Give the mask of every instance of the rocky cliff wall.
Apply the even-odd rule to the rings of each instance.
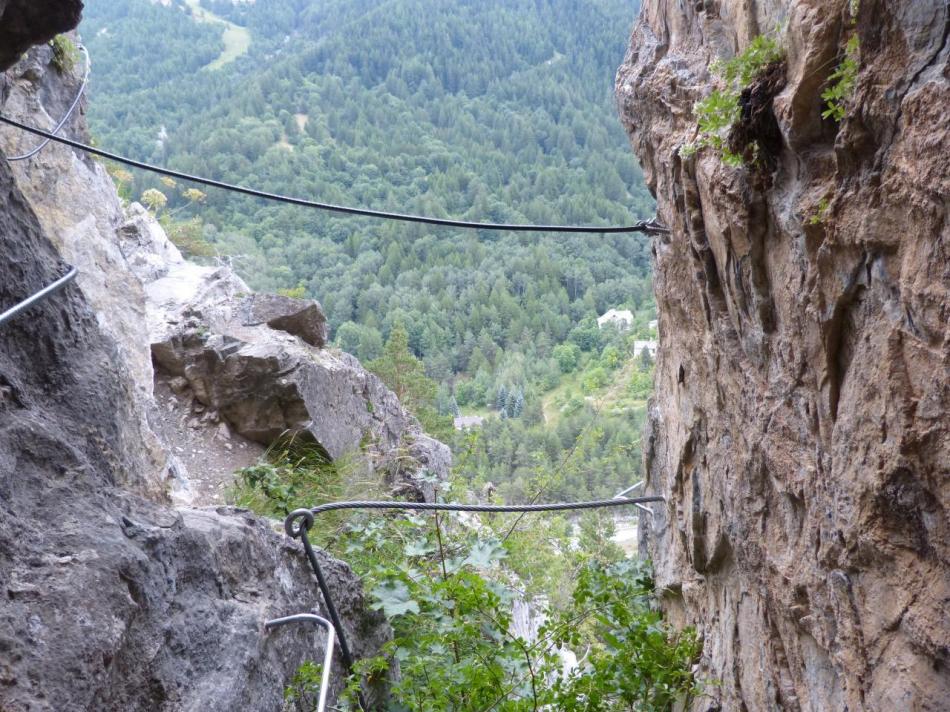
[[[4,711],[57,710],[88,712],[92,710],[281,709],[283,688],[302,660],[321,658],[321,637],[306,629],[264,635],[263,623],[267,618],[322,608],[301,548],[257,518],[227,509],[173,509],[147,500],[122,486],[138,463],[126,452],[122,428],[131,414],[127,377],[114,367],[122,363],[114,339],[100,328],[96,314],[78,286],[73,286],[1,328],[0,347],[0,706]],[[64,264],[13,179],[5,160],[0,159],[0,304],[9,305],[56,279]],[[323,555],[353,644],[371,655],[389,635],[384,621],[364,607],[358,579],[342,564]]]
[[[52,39],[56,34],[68,31],[76,27],[80,21],[83,4],[81,0],[0,0],[0,71],[5,70],[32,46]]]
[[[946,710],[950,694],[950,273],[948,82],[948,5],[941,0],[833,0],[645,0],[616,83],[622,117],[671,235],[655,240],[655,289],[660,315],[660,351],[645,452],[649,491],[667,496],[668,504],[640,533],[652,556],[667,611],[678,624],[695,623],[706,638],[700,673],[715,682],[695,710]],[[712,90],[711,62],[740,53],[757,34],[775,32],[786,53],[785,86],[771,104],[779,131],[772,170],[727,167],[711,148],[684,159],[678,149],[697,138],[692,106]],[[841,124],[821,117],[821,93],[854,32],[860,40],[858,81]]]
[[[445,475],[450,463],[448,448],[427,436],[383,384],[349,356],[325,348],[325,319],[316,302],[252,294],[230,268],[186,262],[153,218],[139,206],[123,206],[101,164],[53,143],[27,162],[9,164],[5,158],[35,144],[5,127],[0,136],[0,310],[12,305],[64,274],[68,262],[81,270],[73,286],[0,328],[0,707],[4,710],[82,710],[281,709],[284,688],[301,661],[321,658],[323,636],[306,627],[264,634],[265,619],[323,608],[302,551],[270,522],[226,507],[172,507],[169,500],[197,505],[218,503],[237,466],[251,462],[270,438],[288,429],[308,434],[333,457],[363,448],[367,469],[412,488],[416,473]],[[52,67],[49,47],[34,48],[0,78],[0,112],[46,127],[57,122],[75,95],[82,67],[64,74]],[[373,655],[390,634],[383,617],[364,606],[359,579],[342,563],[320,553],[355,656]],[[87,136],[81,112],[64,129],[70,136]],[[56,28],[57,3],[38,2]],[[333,698],[343,681],[337,658]],[[31,35],[43,39],[51,28],[38,27]]]
[[[39,220],[43,231],[65,262],[79,269],[76,283],[94,311],[100,327],[116,345],[116,374],[126,392],[127,417],[120,421],[122,448],[131,463],[120,475],[124,485],[160,499],[165,489],[167,454],[148,423],[148,412],[153,390],[153,374],[146,317],[146,304],[143,286],[128,267],[115,234],[124,219],[123,208],[104,166],[73,150],[51,142],[32,159],[9,163],[17,186]],[[0,78],[0,106],[5,116],[47,129],[60,123],[79,92],[85,70],[83,59],[72,71],[62,72],[52,66],[53,51],[47,44],[32,49]],[[42,142],[40,138],[2,126],[0,148],[8,156],[25,155]],[[64,132],[83,141],[88,140],[83,102],[64,127]]]

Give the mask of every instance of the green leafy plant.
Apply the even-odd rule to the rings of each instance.
[[[284,690],[284,704],[283,709],[287,711],[311,712],[316,706],[316,702],[319,696],[323,666],[312,661],[305,661],[295,672],[290,683]]]
[[[385,518],[364,516],[352,521],[336,544],[345,546],[345,558],[363,578],[374,607],[384,613],[393,625],[394,638],[376,659],[360,661],[343,708],[355,710],[354,696],[361,676],[377,676],[398,665],[399,677],[391,683],[391,708],[423,712],[468,711],[495,709],[516,712],[546,708],[561,710],[629,710],[672,711],[678,703],[686,703],[701,690],[690,669],[701,649],[691,628],[677,633],[664,624],[653,604],[653,587],[648,564],[627,559],[592,529],[582,534],[583,562],[574,574],[562,572],[561,580],[577,580],[573,594],[560,606],[538,604],[546,621],[532,640],[512,632],[512,605],[519,594],[512,588],[508,554],[521,551],[491,534],[491,527],[476,530],[449,516],[437,515],[431,528],[422,517],[410,515]],[[589,650],[583,665],[564,679],[558,652],[563,647]],[[531,544],[542,559],[545,546],[532,532]],[[572,562],[571,554],[563,552],[563,561]]]
[[[52,49],[52,65],[61,73],[65,74],[72,71],[80,57],[80,53],[74,42],[67,35],[59,34],[48,43]]]
[[[818,202],[815,213],[809,217],[807,221],[809,225],[817,225],[822,223],[827,212],[830,206],[830,200],[826,197],[822,197]]]
[[[299,436],[289,436],[278,440],[267,452],[259,463],[242,469],[237,474],[237,481],[230,498],[235,504],[268,516],[283,517],[298,507],[310,506],[338,498],[342,491],[345,474],[349,469],[350,461],[345,458],[332,463],[321,449],[312,441]]]
[[[832,118],[839,123],[847,116],[847,105],[855,89],[859,67],[860,40],[856,34],[851,36],[846,45],[844,58],[829,77],[828,84],[821,97],[827,107],[822,113],[822,118]]]
[[[395,635],[376,658],[359,661],[341,701],[341,709],[356,710],[356,690],[398,668],[399,675],[390,677],[390,709],[430,712],[473,712],[490,708],[515,712],[548,708],[562,710],[672,710],[677,703],[689,700],[699,688],[689,668],[700,647],[693,631],[674,632],[664,624],[654,605],[649,569],[644,563],[626,560],[611,539],[612,519],[593,512],[581,518],[577,540],[564,520],[556,517],[551,528],[513,528],[513,519],[486,517],[477,522],[455,515],[375,514],[348,514],[345,523],[327,516],[314,533],[319,543],[340,554],[360,576],[372,607],[387,616]],[[314,445],[289,437],[270,450],[265,461],[241,471],[238,502],[266,514],[281,515],[299,506],[341,497],[343,485],[340,468],[330,464]],[[305,710],[319,688],[320,667],[308,662],[297,671],[285,692],[286,709]],[[529,594],[545,622],[536,636],[528,640],[512,631],[513,601]],[[582,666],[564,679],[558,652],[563,646],[590,650]],[[548,594],[565,588],[564,581],[577,581],[577,587],[566,597]],[[448,484],[451,499],[463,498],[461,481]]]
[[[587,629],[573,624],[573,618],[567,618],[568,624],[560,626],[559,643],[577,648],[585,643],[585,633],[595,641],[584,663],[555,685],[556,708],[565,712],[606,712],[610,710],[636,710],[640,712],[665,712],[677,708],[688,709],[691,700],[702,691],[691,671],[701,652],[701,642],[692,627],[676,632],[664,623],[653,605],[653,585],[648,566],[641,561],[625,560],[608,566],[591,564],[581,572],[574,594],[575,609],[567,615],[576,615],[576,610],[592,612],[586,620]]]
[[[759,34],[742,53],[725,62],[717,61],[711,67],[714,74],[718,75],[724,86],[713,90],[707,98],[697,103],[694,108],[699,134],[697,141],[680,148],[680,154],[686,157],[705,147],[711,147],[719,151],[725,163],[732,166],[742,166],[743,157],[728,148],[728,134],[740,117],[740,96],[742,89],[752,83],[757,76],[772,63],[784,58],[784,51],[774,37]]]

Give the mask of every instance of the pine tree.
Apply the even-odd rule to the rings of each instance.
[[[507,404],[508,392],[506,387],[503,383],[499,388],[497,392],[496,403],[496,409],[500,411],[505,411]]]
[[[410,352],[408,333],[400,321],[394,326],[384,347],[382,356],[368,363],[367,368],[378,376],[397,396],[404,407],[417,417],[425,430],[436,438],[447,440],[452,436],[452,417],[439,414],[436,401],[438,388],[436,383],[426,376],[423,363]]]
[[[516,396],[512,413],[512,417],[519,418],[522,414],[524,410],[525,402],[525,398],[523,392],[519,389]]]
[[[517,399],[517,391],[513,387],[508,393],[505,404],[504,410],[509,417],[517,417],[516,411]]]

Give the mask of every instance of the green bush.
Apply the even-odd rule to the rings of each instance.
[[[80,53],[74,42],[67,35],[60,34],[48,43],[52,49],[52,65],[61,73],[65,74],[73,71],[77,62],[80,57]]]
[[[696,632],[691,627],[677,633],[668,627],[652,604],[652,582],[648,567],[640,561],[626,560],[611,565],[591,564],[581,572],[574,594],[574,608],[568,615],[574,615],[577,610],[594,610],[588,631],[596,641],[584,663],[565,680],[558,681],[555,686],[556,709],[562,712],[606,712],[614,710],[637,710],[643,712],[668,712],[674,709],[689,709],[690,701],[702,691],[692,672],[692,665],[698,660],[702,646]],[[571,624],[569,618],[558,643],[578,648],[584,640],[584,627]]]
[[[282,518],[295,509],[337,499],[342,491],[343,471],[349,469],[348,460],[331,462],[317,444],[300,436],[281,439],[270,448],[261,462],[238,471],[236,484],[230,498],[235,504],[263,515]]]
[[[698,141],[681,147],[680,154],[686,157],[705,147],[712,147],[718,151],[727,165],[737,167],[743,164],[742,156],[731,151],[728,146],[729,133],[740,117],[740,96],[743,89],[752,83],[757,76],[772,63],[784,58],[784,51],[774,38],[766,35],[758,35],[741,54],[725,62],[717,61],[711,66],[712,70],[723,82],[725,88],[713,90],[707,98],[696,104],[694,111],[700,135]]]
[[[562,373],[572,373],[577,367],[581,353],[580,347],[575,343],[565,343],[559,345],[554,348],[552,354],[557,363],[559,368]]]
[[[821,96],[827,108],[822,112],[822,118],[831,118],[840,123],[845,117],[847,113],[847,103],[853,94],[856,84],[859,67],[859,58],[860,44],[858,36],[855,34],[847,41],[844,58],[828,79],[828,86]]]
[[[323,666],[312,661],[307,661],[302,664],[293,675],[290,685],[284,689],[284,710],[290,710],[309,711],[315,709],[321,686]]]
[[[517,556],[519,548],[492,536],[485,521],[479,534],[450,516],[437,517],[435,527],[426,527],[424,517],[410,516],[385,519],[365,517],[354,519],[342,541],[348,562],[363,576],[374,608],[382,611],[393,625],[394,637],[378,658],[360,661],[349,685],[350,702],[343,701],[343,709],[355,709],[353,698],[362,676],[380,676],[397,664],[401,675],[392,681],[389,708],[417,712],[482,712],[491,708],[515,712],[544,709],[584,712],[631,710],[670,712],[693,698],[701,689],[691,670],[702,648],[692,628],[677,632],[665,624],[655,607],[651,571],[643,561],[618,560],[619,551],[604,551],[605,557],[587,554],[570,597],[561,608],[548,607],[536,640],[525,640],[512,632],[512,604],[516,597],[506,565],[510,552]],[[562,678],[559,649],[589,650],[585,662],[566,678]],[[549,543],[529,532],[534,565],[549,566]],[[566,563],[563,553],[555,559]]]

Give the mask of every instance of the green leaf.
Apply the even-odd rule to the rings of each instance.
[[[433,543],[423,539],[411,541],[404,546],[404,554],[408,557],[415,557],[424,556],[432,553],[437,550],[437,546]]]
[[[389,618],[410,613],[420,613],[419,603],[411,598],[408,587],[404,582],[397,580],[389,580],[378,585],[370,592],[377,601],[372,607],[377,610],[381,610]]]
[[[489,568],[494,562],[499,561],[507,556],[507,552],[499,541],[495,540],[479,540],[470,549],[464,563],[479,568]]]

